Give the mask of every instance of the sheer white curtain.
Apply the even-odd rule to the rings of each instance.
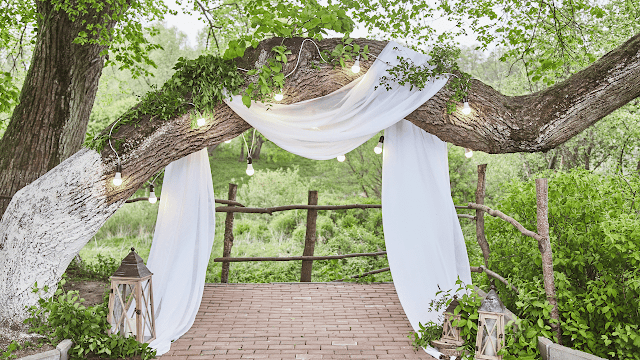
[[[171,342],[186,333],[192,326],[201,303],[205,281],[205,277],[215,233],[215,200],[208,154],[206,148],[171,163],[166,167],[162,189],[156,226],[147,266],[153,274],[154,296],[157,338],[150,345],[157,350],[158,356],[170,350]]]
[[[429,301],[434,297],[438,285],[443,289],[452,288],[458,276],[465,282],[470,282],[470,271],[464,241],[450,194],[446,144],[403,119],[440,90],[447,82],[446,78],[434,79],[421,91],[393,83],[390,92],[383,86],[376,88],[388,67],[398,63],[398,56],[410,59],[418,65],[427,63],[428,56],[410,50],[390,41],[368,72],[340,90],[326,96],[290,105],[273,104],[270,108],[260,103],[252,103],[250,109],[243,105],[240,96],[235,97],[226,103],[246,121],[283,149],[311,159],[326,160],[349,152],[385,128],[383,172],[383,222],[389,262],[396,289],[405,312],[415,330],[419,323],[437,319],[437,315],[427,311]],[[166,276],[160,281],[154,274],[154,282],[182,282],[185,295],[201,297],[206,266],[204,244],[199,235],[193,235],[197,246],[182,249],[185,242],[195,241],[174,228],[183,223],[205,226],[180,210],[163,207],[167,183],[173,177],[185,177],[177,171],[167,171],[149,268],[155,272],[166,269]],[[191,301],[188,309],[179,301],[165,301],[165,297],[174,298],[168,286],[153,292],[162,300],[158,316],[170,337],[162,335],[166,340],[183,331],[170,331],[169,320],[176,321],[176,328],[188,329],[197,311],[196,303]],[[185,195],[190,197],[192,202],[208,209],[198,214],[210,214],[211,220],[209,231],[213,240],[213,211],[208,207],[213,200],[213,191],[199,200],[189,191],[182,189]],[[174,256],[174,250],[186,256],[180,272],[173,274],[172,264],[154,259]],[[189,315],[190,322],[182,320],[181,315],[161,317],[171,311]],[[173,233],[165,239],[167,245],[156,244],[157,239],[164,237],[163,230]],[[169,348],[156,345],[161,343],[159,333],[157,341],[153,343],[160,355]],[[179,241],[180,247],[171,244],[170,236]],[[186,259],[190,256],[198,261],[191,266]],[[208,181],[200,174],[199,181],[212,183],[209,173]],[[197,279],[194,284],[189,285],[190,279]],[[190,182],[194,188],[203,186]]]

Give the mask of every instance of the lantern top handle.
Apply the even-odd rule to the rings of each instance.
[[[123,260],[120,266],[112,276],[116,278],[138,278],[140,279],[152,275],[151,271],[146,267],[142,258],[136,253],[134,248],[132,247],[130,252]]]
[[[501,300],[498,296],[494,285],[492,285],[490,290],[483,301],[482,301],[481,305],[478,310],[480,311],[498,313],[505,313],[505,307]]]

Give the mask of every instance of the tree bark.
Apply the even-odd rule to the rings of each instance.
[[[265,141],[262,136],[258,135],[256,137],[256,143],[255,143],[253,151],[251,155],[252,159],[256,160],[260,159],[261,148]]]
[[[47,285],[53,289],[69,262],[119,206],[152,176],[171,162],[203,148],[241,134],[251,127],[223,103],[214,108],[214,118],[202,127],[192,130],[189,113],[164,121],[156,120],[122,125],[111,138],[120,142],[123,184],[115,188],[111,181],[115,172],[116,156],[107,145],[100,154],[85,148],[15,194],[0,223],[0,302],[0,320],[21,321],[25,316],[24,306],[36,304],[37,298],[30,290],[37,280],[39,286]],[[547,150],[559,145],[619,107],[640,95],[640,33],[587,68],[549,89],[526,96],[506,97],[478,81],[472,81],[469,96],[472,113],[466,116],[459,111],[448,115],[445,106],[452,92],[445,88],[407,117],[413,123],[441,139],[461,146],[492,153]],[[354,80],[357,75],[321,62],[315,46],[304,46],[297,69],[286,81],[284,103],[289,104],[329,94]],[[282,39],[264,40],[256,49],[249,49],[237,65],[246,69],[261,63],[271,48],[282,43]],[[356,43],[369,46],[371,54],[378,55],[387,42],[359,39]],[[327,39],[318,43],[320,50],[332,51],[341,39]],[[302,39],[284,39],[284,44],[297,55]],[[372,63],[374,56],[367,61],[360,60],[364,72]],[[290,60],[283,72],[290,73],[296,62]],[[35,146],[25,141],[25,147]],[[21,107],[25,111],[33,109]]]
[[[309,209],[307,212],[307,220],[305,240],[305,246],[303,252],[303,256],[313,256],[314,252],[317,234],[316,233],[317,210]],[[309,260],[302,261],[300,282],[311,282],[313,261]],[[318,192],[311,190],[308,194],[308,205],[317,205],[318,201]]]
[[[537,231],[539,235],[538,244],[541,255],[543,278],[544,287],[547,299],[553,307],[550,314],[550,318],[557,321],[550,324],[552,330],[555,334],[556,343],[562,345],[562,333],[560,325],[559,313],[556,295],[556,291],[554,279],[552,249],[549,236],[548,205],[548,179],[536,179],[537,220]]]
[[[89,25],[103,22],[103,16],[108,10],[98,13],[88,7],[88,13],[72,21],[64,11],[56,11],[50,1],[36,1],[37,11],[41,16],[38,22],[38,35],[31,62],[20,96],[20,102],[15,108],[6,131],[0,142],[0,195],[12,196],[20,189],[44,174],[80,149],[84,139],[90,114],[98,87],[98,82],[102,72],[104,56],[99,55],[107,47],[98,45],[85,45],[73,44],[73,40]],[[0,218],[9,204],[7,199],[0,199]],[[109,29],[114,26],[114,21],[106,25]]]
[[[477,241],[482,251],[485,265],[487,268],[490,255],[490,247],[485,235],[485,231],[484,212],[480,210],[476,210],[476,233]],[[487,164],[481,164],[477,166],[478,176],[476,195],[476,204],[484,205],[486,185],[486,170]]]
[[[223,257],[230,257],[234,239],[233,233],[233,229],[234,213],[230,212],[226,214],[225,225],[225,229],[223,249]],[[228,283],[228,280],[230,264],[229,262],[223,262],[221,270],[221,283]],[[232,201],[236,200],[237,189],[237,185],[229,183],[229,187],[228,196],[228,200]]]

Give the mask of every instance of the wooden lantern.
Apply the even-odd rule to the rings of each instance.
[[[461,315],[455,315],[454,311],[458,304],[457,295],[454,295],[454,298],[444,313],[443,330],[441,339],[432,341],[432,345],[442,353],[448,356],[458,356],[462,355],[462,351],[455,350],[460,346],[464,345],[464,341],[461,337],[460,332],[461,328],[454,326],[454,322],[461,319]]]
[[[110,325],[109,334],[118,333],[126,337],[135,336],[137,341],[142,343],[149,342],[155,339],[156,335],[152,283],[152,274],[144,264],[143,259],[131,247],[131,252],[124,258],[119,268],[111,277],[111,287],[109,299],[109,309],[107,319]]]
[[[505,309],[495,290],[493,285],[492,288],[483,301],[478,311],[479,315],[475,358],[478,360],[502,360],[502,356],[498,355],[498,351],[503,347],[505,334],[504,315]]]

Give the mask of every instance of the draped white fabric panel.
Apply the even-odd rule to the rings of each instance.
[[[442,290],[454,289],[458,275],[467,285],[471,283],[470,268],[464,240],[453,202],[451,198],[448,168],[447,145],[437,137],[427,133],[406,120],[402,120],[385,131],[382,191],[382,214],[387,255],[395,287],[404,310],[414,329],[419,330],[419,322],[424,324],[430,320],[437,323],[439,313],[428,313],[429,300],[434,299],[439,286]]]
[[[379,86],[381,76],[387,75],[388,63],[392,65],[398,64],[398,56],[410,59],[417,64],[425,64],[429,57],[402,47],[394,42],[389,42],[372,66],[364,75],[342,88],[326,96],[289,105],[252,103],[250,109],[243,105],[240,96],[235,96],[232,101],[226,101],[229,106],[246,121],[268,138],[282,148],[298,155],[317,160],[326,160],[351,151],[380,131],[398,122],[438,92],[447,82],[446,78],[433,80],[421,91],[394,84],[392,90],[387,91],[384,86]]]
[[[150,345],[157,350],[158,356],[170,350],[171,341],[176,340],[190,329],[194,321],[200,305],[203,293],[206,271],[213,243],[215,230],[215,200],[207,148],[169,164],[166,168],[160,201],[157,221],[147,266],[153,274],[153,279],[157,337]]]

